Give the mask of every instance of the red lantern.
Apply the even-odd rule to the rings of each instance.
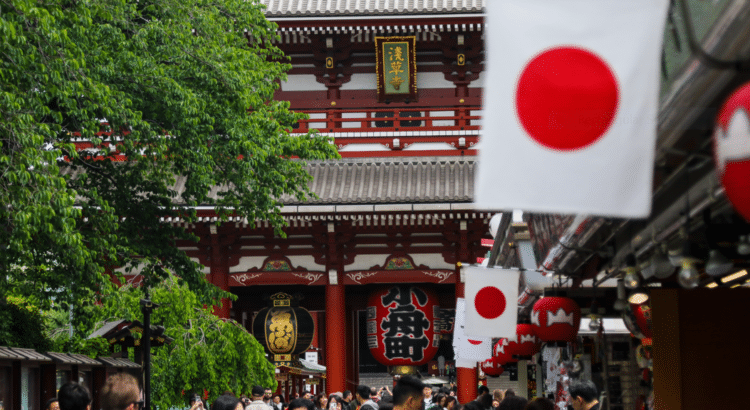
[[[723,104],[718,115],[713,139],[717,174],[727,197],[734,207],[746,220],[750,221],[750,83],[746,83],[735,91]]]
[[[437,298],[433,293],[413,286],[402,285],[385,289],[374,293],[370,296],[367,309],[367,339],[370,350],[374,358],[382,364],[389,366],[417,366],[425,364],[432,359],[438,349],[439,335],[435,329],[435,313],[438,309]]]
[[[541,350],[541,340],[537,337],[531,324],[518,324],[516,333],[517,337],[517,347],[515,350],[515,354],[524,358],[529,358]]]
[[[631,303],[631,308],[635,316],[636,322],[642,334],[646,338],[652,338],[653,336],[651,322],[651,311],[650,304],[645,303],[638,305],[632,305]]]
[[[492,358],[486,360],[480,364],[481,369],[487,376],[496,377],[501,375],[504,371],[504,369],[497,357],[493,356]]]
[[[514,348],[518,346],[515,342],[511,342],[506,338],[500,338],[493,348],[493,357],[497,359],[498,363],[502,365],[509,363],[517,362],[519,360],[512,357],[515,353]]]
[[[575,342],[580,327],[581,313],[579,306],[572,299],[564,297],[543,297],[534,304],[531,314],[531,321],[536,335],[544,342]]]

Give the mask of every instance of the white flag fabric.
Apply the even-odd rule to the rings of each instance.
[[[456,313],[454,324],[453,344],[456,363],[456,367],[465,367],[472,368],[476,367],[477,363],[489,359],[492,355],[492,342],[491,338],[481,337],[467,337],[464,331],[465,323],[464,323],[465,301],[463,298],[457,298]]]
[[[516,269],[490,269],[479,266],[471,266],[466,269],[465,298],[466,302],[465,334],[470,337],[504,337],[515,341],[516,335],[518,300],[518,294],[520,271]]]
[[[475,202],[480,208],[631,217],[644,217],[650,214],[660,73],[660,57],[668,0],[504,0],[487,2],[487,43],[488,63],[484,94],[485,101]]]

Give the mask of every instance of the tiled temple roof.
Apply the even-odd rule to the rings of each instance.
[[[314,177],[310,184],[311,189],[319,198],[301,202],[287,195],[281,199],[285,205],[338,205],[432,203],[450,203],[471,202],[474,194],[474,175],[476,164],[474,157],[420,157],[418,158],[349,158],[336,161],[309,161],[305,169]],[[186,177],[177,177],[173,188],[178,198],[182,195],[186,181]],[[210,197],[217,198],[219,192],[227,188],[217,186],[210,193]],[[73,172],[67,169],[62,170],[63,174],[70,174],[74,178],[83,170],[79,169]]]
[[[443,202],[470,202],[473,196],[475,160],[458,159],[441,159],[382,160],[376,159],[344,160],[333,162],[308,163],[307,170],[314,177],[311,188],[321,199],[306,200],[305,204],[353,204]],[[284,198],[284,204],[300,204],[291,198]]]
[[[259,0],[259,3],[266,6],[265,15],[270,18],[279,17],[316,17],[339,16],[369,16],[403,14],[451,14],[480,13],[484,11],[485,0]]]

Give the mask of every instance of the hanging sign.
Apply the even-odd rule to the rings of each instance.
[[[454,329],[455,309],[439,309],[438,319],[436,317],[436,331],[441,334],[452,334]]]
[[[376,51],[376,69],[378,96],[379,102],[408,100],[416,101],[417,95],[416,72],[415,36],[400,36],[398,37],[375,37]]]

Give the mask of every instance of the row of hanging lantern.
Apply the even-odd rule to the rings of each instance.
[[[489,376],[498,376],[503,373],[503,366],[509,363],[514,363],[520,360],[529,360],[534,355],[540,352],[543,343],[561,345],[575,341],[580,327],[581,311],[577,303],[568,297],[550,296],[541,298],[534,304],[531,314],[531,323],[519,323],[516,328],[516,340],[512,341],[505,338],[500,339],[493,345],[493,357],[480,364],[482,371]]]

